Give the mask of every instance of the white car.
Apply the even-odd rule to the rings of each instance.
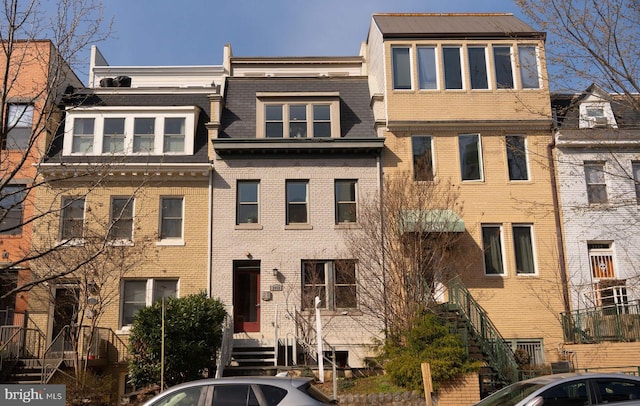
[[[298,406],[316,406],[333,404],[338,403],[330,399],[312,384],[312,379],[308,378],[282,377],[262,376],[258,377],[232,377],[216,379],[204,379],[176,385],[163,392],[146,402],[143,406]]]
[[[521,381],[510,385],[496,392],[475,404],[475,406],[560,406],[609,405],[640,406],[640,377],[618,373],[567,373],[543,376]]]

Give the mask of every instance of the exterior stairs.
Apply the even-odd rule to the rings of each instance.
[[[37,385],[41,384],[42,378],[42,361],[39,359],[18,359],[12,369],[7,378],[7,383],[16,384],[28,384]]]
[[[228,376],[269,375],[273,376],[277,373],[279,369],[277,365],[275,351],[273,346],[267,346],[254,343],[252,344],[246,344],[236,342],[234,344],[230,363],[224,370],[223,376]]]

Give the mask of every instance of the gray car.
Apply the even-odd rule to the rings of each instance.
[[[215,379],[204,379],[181,384],[172,387],[156,396],[144,404],[144,406],[292,406],[314,406],[334,404],[338,402],[331,400],[322,392],[313,385],[313,380],[309,378],[279,377],[268,377],[234,377]]]
[[[640,377],[618,373],[568,373],[543,376],[518,382],[508,386],[498,391],[479,402],[474,406],[548,406],[609,405],[640,406]]]

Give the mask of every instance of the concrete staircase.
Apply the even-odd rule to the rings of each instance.
[[[276,360],[276,355],[273,346],[260,345],[259,343],[244,343],[240,341],[234,344],[231,363],[224,370],[224,376],[274,375],[278,372],[278,368]]]

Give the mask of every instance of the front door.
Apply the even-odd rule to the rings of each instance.
[[[79,290],[77,287],[69,286],[65,286],[56,288],[55,293],[53,322],[52,335],[51,340],[54,340],[63,329],[68,325],[70,329],[67,333],[75,333],[74,328],[77,328],[78,307],[79,299]],[[72,344],[69,340],[69,337],[63,341],[65,351],[72,350]]]
[[[259,295],[260,287],[260,261],[234,261],[233,278],[233,286],[234,326],[234,332],[256,332],[260,331],[260,299]]]

